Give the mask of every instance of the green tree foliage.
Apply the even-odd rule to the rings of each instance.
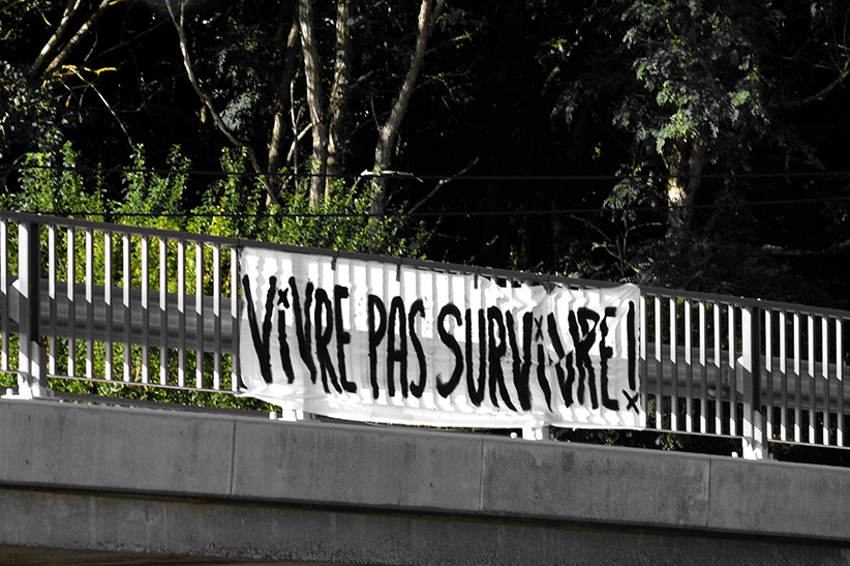
[[[770,34],[779,28],[779,15],[766,3],[705,2],[673,0],[664,2],[611,2],[586,17],[603,27],[583,73],[566,86],[556,110],[571,121],[581,104],[592,104],[592,97],[606,96],[610,124],[627,136],[622,139],[628,149],[621,167],[624,178],[612,191],[607,203],[615,208],[644,204],[671,206],[670,233],[689,227],[694,203],[706,168],[729,174],[749,168],[753,140],[769,133],[770,118],[763,102],[767,79],[762,75],[762,51]],[[606,46],[611,54],[597,51]],[[576,56],[579,50],[564,55]]]
[[[141,147],[136,148],[121,173],[123,197],[111,200],[103,190],[103,171],[88,175],[78,167],[79,155],[68,142],[57,153],[35,152],[26,155],[27,168],[22,171],[21,193],[0,196],[0,207],[9,210],[36,212],[94,220],[106,219],[129,225],[338,249],[380,252],[397,255],[418,255],[422,234],[407,239],[402,236],[401,223],[389,216],[374,218],[368,214],[374,185],[334,192],[316,208],[308,203],[307,191],[298,191],[280,205],[263,212],[266,192],[254,175],[246,171],[246,155],[225,149],[221,160],[228,174],[203,191],[205,202],[187,211],[186,203],[190,162],[176,145],[170,150],[164,169],[151,168]],[[107,379],[103,381],[59,381],[51,386],[58,390],[154,401],[237,408],[268,407],[256,401],[203,392],[157,387],[141,387],[142,348],[121,343],[95,343],[93,351],[83,344],[61,339],[48,345],[59,364],[58,374]],[[56,279],[110,287],[116,277],[126,277],[118,270],[124,254],[122,238],[97,231],[74,240],[76,258],[86,258],[91,237],[91,262],[76,261],[74,273],[67,273],[67,263],[57,262]],[[139,237],[133,236],[130,241],[130,288],[143,288]],[[168,356],[166,385],[174,386],[179,362],[175,355],[153,346],[149,351],[150,368],[160,367],[160,356]],[[177,240],[167,240],[168,293],[178,293]],[[185,262],[186,289],[194,286],[195,257],[190,255]],[[120,362],[127,355],[132,361],[132,386],[125,385]],[[198,361],[190,355],[181,367],[186,376],[194,376]],[[56,241],[56,257],[66,257],[68,243],[63,237]],[[228,288],[229,258],[222,259],[223,287]],[[147,259],[151,265],[159,265],[159,248],[151,248]],[[203,284],[206,294],[213,293],[212,275],[205,272]],[[208,352],[203,361],[206,374],[211,374],[213,360]],[[204,264],[212,265],[212,250],[204,247]],[[159,283],[150,272],[147,288],[155,288]],[[226,359],[220,373],[230,375]],[[148,381],[154,385],[159,378],[153,377]]]
[[[16,159],[22,151],[40,144],[51,144],[55,146],[60,139],[63,122],[49,88],[32,85],[22,71],[7,61],[0,60],[0,113],[0,161],[10,161]]]
[[[751,147],[732,142],[753,137],[744,134],[748,129],[758,135],[764,135],[768,121],[762,102],[763,77],[760,72],[760,54],[756,48],[755,34],[776,25],[777,18],[760,4],[673,2],[632,2],[621,17],[627,27],[623,39],[624,50],[628,55],[638,88],[623,99],[613,118],[614,124],[633,135],[636,149],[645,157],[653,150],[660,157],[668,175],[666,201],[681,211],[671,219],[672,228],[686,228],[705,164],[721,164],[730,173],[747,165]]]
[[[821,248],[847,239],[829,231],[836,224],[823,218],[836,205],[816,204],[823,192],[846,191],[846,183],[809,183],[806,187],[781,172],[814,171],[827,165],[819,158],[831,152],[815,140],[823,135],[794,119],[834,96],[848,58],[844,34],[850,6],[846,2],[804,3],[795,6],[767,1],[747,3],[674,0],[655,2],[610,0],[586,9],[578,31],[551,42],[545,60],[559,72],[549,86],[558,92],[553,115],[566,121],[565,134],[578,135],[590,158],[617,171],[622,178],[608,190],[603,202],[612,213],[582,220],[598,236],[593,247],[614,261],[615,272],[598,255],[586,254],[584,269],[640,281],[693,289],[803,300],[829,302],[795,272],[801,248]],[[752,206],[752,202],[783,198],[812,200],[806,208],[784,209]],[[814,230],[796,230],[811,223],[819,226]],[[774,177],[759,178],[764,171],[779,173]],[[844,167],[834,160],[829,168]]]
[[[20,194],[27,153],[53,154],[70,140],[90,195],[96,186],[105,202],[125,200],[127,157],[142,146],[150,163],[171,168],[169,153],[176,144],[200,176],[179,165],[162,187],[185,184],[180,199],[153,205],[144,197],[133,208],[169,216],[182,227],[241,236],[326,229],[335,222],[315,221],[322,210],[363,222],[363,200],[384,203],[370,210],[398,219],[406,211],[422,212],[432,236],[420,251],[431,258],[663,284],[832,304],[830,296],[845,296],[840,285],[816,296],[812,290],[838,278],[835,272],[812,265],[841,265],[847,250],[847,176],[821,174],[844,170],[848,64],[848,0],[731,2],[606,0],[587,4],[551,0],[411,3],[355,0],[310,3],[316,64],[307,66],[298,0],[212,2],[83,0],[77,3],[34,0],[0,6],[0,169],[7,194]],[[419,17],[423,5],[435,16],[416,79],[401,97],[422,34]],[[320,238],[331,245],[354,242],[363,250],[394,250],[386,241],[330,237],[343,232],[336,227]],[[378,180],[378,192],[358,174],[389,169],[409,174]],[[236,213],[232,220],[205,221],[187,214],[200,206],[206,212]],[[336,195],[326,204],[301,198],[312,184]],[[306,175],[322,169],[316,148],[327,148],[327,177]],[[402,97],[409,103],[400,123],[390,118]],[[104,204],[103,212],[128,222],[130,214]],[[729,258],[749,269],[708,268]],[[310,102],[308,76],[315,76],[315,100]],[[411,221],[404,229],[406,236],[420,228]],[[801,200],[805,204],[753,204]]]
[[[108,204],[115,221],[122,224],[139,225],[165,229],[185,229],[187,223],[181,218],[184,213],[186,204],[184,198],[190,166],[190,160],[183,155],[179,146],[173,146],[169,152],[163,173],[150,169],[142,146],[137,146],[132,153],[130,165],[125,169],[123,197]]]
[[[105,205],[100,187],[87,187],[86,182],[77,170],[79,155],[72,147],[70,143],[65,143],[58,152],[32,152],[25,156],[24,163],[27,167],[21,177],[21,193],[3,195],[2,207],[9,210],[42,211],[59,215],[80,214],[91,214],[92,218],[102,217],[105,211]]]
[[[142,146],[135,148],[130,163],[122,169],[122,195],[112,200],[104,189],[103,172],[95,169],[94,175],[86,175],[78,166],[79,155],[67,141],[58,152],[33,152],[26,155],[20,181],[21,193],[0,195],[0,207],[9,210],[33,212],[101,221],[106,219],[122,224],[306,246],[419,258],[428,233],[421,229],[409,231],[400,218],[391,215],[373,216],[369,210],[376,187],[368,181],[346,188],[342,180],[335,181],[340,187],[316,206],[310,204],[306,189],[288,194],[279,205],[265,206],[266,193],[257,176],[249,172],[245,152],[238,153],[226,148],[222,152],[221,163],[226,173],[202,191],[204,202],[192,207],[188,200],[190,162],[177,145],[171,148],[164,168],[156,169],[149,165]]]

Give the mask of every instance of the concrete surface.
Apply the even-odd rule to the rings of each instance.
[[[89,406],[43,401],[1,400],[0,413],[0,564],[28,564],[42,555],[77,564],[243,563],[244,559],[291,564],[684,564],[845,564],[850,562],[850,513],[845,499],[850,490],[850,470],[815,466],[539,441],[398,427],[269,421],[253,417]]]

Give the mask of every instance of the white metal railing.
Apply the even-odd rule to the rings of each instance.
[[[836,447],[847,447],[845,406],[850,392],[845,389],[844,376],[848,375],[848,353],[844,346],[850,316],[848,312],[766,301],[691,293],[644,287],[641,332],[641,372],[650,426],[659,430],[741,437],[745,456],[757,458],[764,456],[765,443],[770,441]]]
[[[15,381],[7,384],[19,397],[68,396],[74,391],[122,397],[132,390],[174,390],[230,395],[239,390],[239,305],[238,240],[0,211],[0,374]],[[730,297],[643,287],[641,304],[640,365],[642,400],[649,428],[661,431],[735,437],[742,439],[745,457],[762,458],[768,441],[839,447],[847,447],[845,406],[850,408],[843,378],[848,374],[848,354],[844,345],[850,322],[849,312]],[[410,261],[434,270],[473,273],[506,281],[556,281],[573,286],[601,287],[611,284],[506,271]],[[335,253],[282,246],[286,249],[314,254]]]
[[[196,391],[232,393],[238,389],[238,321],[237,248],[233,241],[159,230],[5,213],[0,221],[0,371],[17,375],[19,395],[44,396],[50,379],[119,385],[140,385]]]

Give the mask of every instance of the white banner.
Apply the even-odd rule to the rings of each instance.
[[[245,301],[241,322],[240,364],[246,394],[283,407],[342,419],[418,425],[507,428],[549,425],[573,427],[644,427],[646,422],[640,399],[637,364],[639,289],[631,284],[608,289],[576,290],[559,285],[514,285],[480,275],[456,274],[388,261],[360,260],[247,248],[241,254],[242,285]]]

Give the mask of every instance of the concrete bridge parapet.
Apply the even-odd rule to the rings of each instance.
[[[203,557],[211,560],[263,560],[284,563],[363,564],[681,564],[846,564],[850,558],[850,516],[844,495],[850,492],[850,469],[538,441],[532,442],[494,436],[398,427],[271,421],[249,416],[95,406],[50,401],[3,401],[0,409],[0,547],[38,549],[118,552],[156,557]]]

